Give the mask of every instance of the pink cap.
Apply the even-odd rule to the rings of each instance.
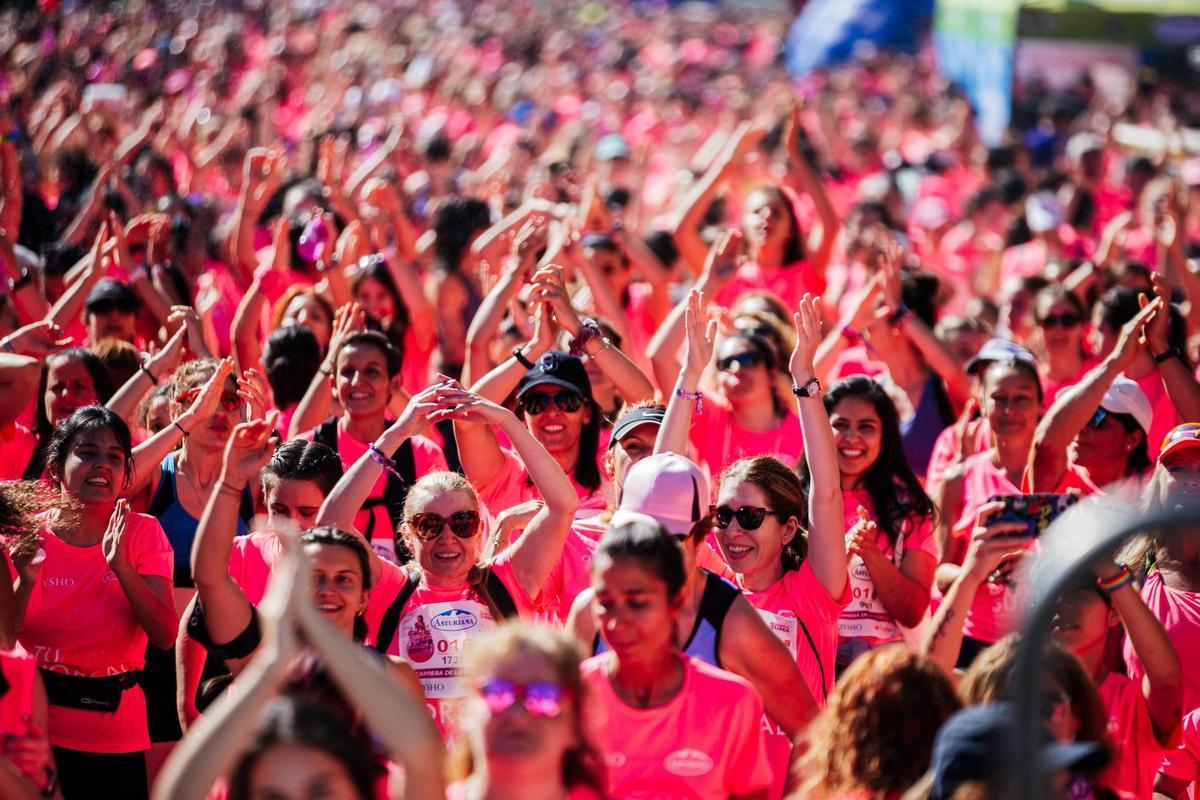
[[[699,466],[678,453],[665,452],[646,457],[632,466],[625,478],[618,507],[619,511],[636,512],[653,518],[671,534],[688,535],[697,523],[706,516],[709,503],[709,488],[707,479]]]

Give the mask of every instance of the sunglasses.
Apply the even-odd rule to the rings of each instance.
[[[710,509],[710,517],[716,527],[723,530],[728,528],[735,518],[742,530],[750,531],[757,530],[763,523],[768,514],[780,516],[763,507],[744,506],[734,509],[727,506],[720,506],[712,505]]]
[[[235,392],[226,392],[221,395],[220,402],[221,406],[228,412],[239,411],[241,404],[241,400]],[[184,409],[189,408],[202,391],[202,387],[194,387],[181,393],[176,400]]]
[[[475,511],[460,511],[452,514],[447,518],[437,514],[425,513],[413,515],[408,521],[418,538],[424,541],[434,540],[440,535],[444,527],[448,525],[452,533],[459,538],[468,539],[473,537],[478,533],[480,526],[480,515]]]
[[[558,717],[562,712],[568,692],[562,685],[548,682],[537,682],[521,684],[497,677],[490,677],[479,681],[476,686],[491,714],[500,714],[520,701],[529,715],[537,718],[552,719]]]
[[[747,351],[740,353],[723,357],[717,361],[717,367],[719,371],[726,372],[731,371],[735,364],[744,369],[752,368],[761,365],[763,363],[763,358],[759,353],[752,351]]]
[[[1056,315],[1049,315],[1043,318],[1039,324],[1044,328],[1051,328],[1060,327],[1064,329],[1069,329],[1078,326],[1082,321],[1080,317],[1074,314],[1066,313]]]
[[[1087,427],[1098,430],[1109,417],[1111,413],[1103,408],[1098,408],[1087,423]]]
[[[561,412],[572,413],[577,411],[583,406],[583,396],[577,392],[569,391],[560,391],[553,393],[535,393],[527,395],[520,401],[520,407],[523,411],[532,415],[538,415],[544,413],[552,402]]]
[[[135,313],[137,309],[135,304],[127,301],[109,300],[103,300],[92,304],[88,309],[93,314],[97,316],[103,316],[111,313],[115,311],[122,314],[131,315]]]

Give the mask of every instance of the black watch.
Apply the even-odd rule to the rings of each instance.
[[[792,391],[797,397],[803,398],[807,397],[812,398],[818,397],[821,393],[821,382],[814,376],[802,386],[793,384]]]
[[[1161,364],[1173,358],[1177,358],[1183,361],[1183,355],[1177,347],[1171,347],[1163,353],[1152,356],[1157,364]]]

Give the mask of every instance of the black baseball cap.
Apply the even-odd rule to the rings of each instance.
[[[590,380],[581,359],[564,352],[552,350],[543,354],[519,381],[517,389],[517,399],[521,398],[535,387],[548,384],[575,391],[582,395],[587,400],[592,400],[592,390]]]
[[[96,305],[104,303],[112,303],[136,310],[140,305],[140,300],[127,283],[111,278],[104,278],[97,283],[88,294],[85,303],[85,309],[90,310]]]
[[[1007,779],[1007,770],[1013,766],[1016,738],[1015,713],[1011,701],[991,704],[971,706],[955,713],[941,726],[934,743],[930,768],[935,773],[929,800],[948,800],[961,785],[968,782],[992,783]],[[1045,742],[1040,751],[1040,770],[1044,775],[1067,769],[1089,770],[1102,767],[1108,760],[1104,746],[1094,742],[1054,742],[1048,731],[1044,731]]]
[[[661,427],[665,417],[665,409],[647,406],[634,408],[621,416],[614,425],[609,442],[610,449],[625,436],[641,425],[650,424]]]

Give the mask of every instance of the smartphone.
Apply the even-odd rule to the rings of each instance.
[[[1035,493],[1036,494],[994,495],[989,498],[989,502],[998,501],[1004,504],[1002,511],[991,520],[995,522],[1017,522],[1026,524],[1026,530],[1023,534],[1015,533],[1011,535],[1038,538],[1061,514],[1078,501],[1077,497],[1069,494]]]

